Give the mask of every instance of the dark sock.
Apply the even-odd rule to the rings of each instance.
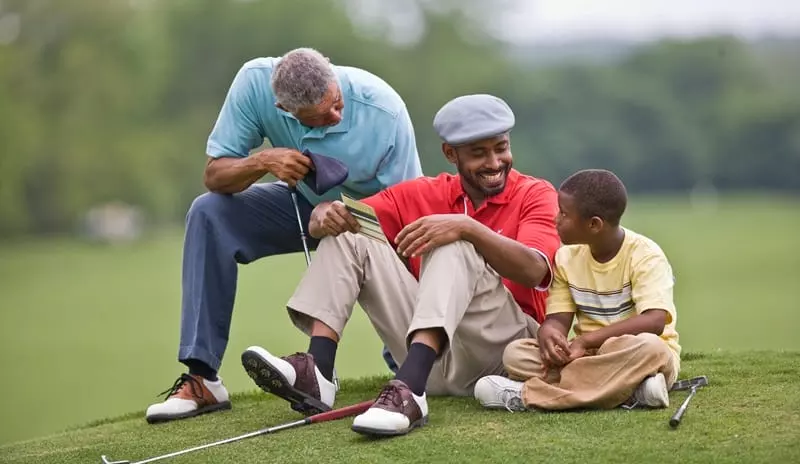
[[[421,396],[425,391],[426,384],[430,373],[437,356],[436,350],[422,343],[412,343],[409,348],[408,356],[400,367],[395,378],[402,381],[407,384],[414,394]]]
[[[321,336],[312,336],[310,342],[308,353],[313,355],[316,366],[320,372],[328,381],[332,381],[336,351],[338,346],[337,342],[327,337]]]
[[[210,381],[218,381],[217,372],[205,363],[199,360],[195,359],[187,359],[182,362],[189,368],[189,373],[193,375],[197,375],[202,377]]]

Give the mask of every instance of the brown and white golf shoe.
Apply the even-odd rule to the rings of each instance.
[[[171,420],[182,419],[216,411],[230,409],[231,405],[228,393],[222,382],[221,378],[213,382],[196,375],[182,374],[169,389],[161,393],[166,395],[165,401],[148,406],[145,417],[148,423],[166,422]]]
[[[296,353],[292,355],[283,357],[276,357],[263,348],[256,346],[251,346],[241,354],[242,363],[247,373],[262,390],[284,399],[290,403],[292,409],[307,415],[311,415],[330,410],[334,402],[338,386],[334,372],[334,382],[329,381],[321,374],[314,361],[313,355],[306,353]]]
[[[416,396],[405,383],[395,379],[385,385],[375,403],[365,412],[355,418],[351,427],[353,431],[366,435],[375,436],[390,436],[405,435],[415,428],[425,425],[428,420],[428,407],[425,393],[421,396]]]

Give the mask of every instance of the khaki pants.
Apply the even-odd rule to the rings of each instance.
[[[309,335],[314,318],[327,325],[341,337],[357,300],[395,360],[400,364],[405,360],[411,334],[419,329],[440,328],[446,333],[447,343],[441,351],[428,380],[427,390],[430,395],[471,395],[475,382],[483,376],[502,372],[502,357],[505,347],[514,340],[535,336],[539,324],[521,310],[497,273],[487,264],[470,243],[462,241],[443,246],[424,256],[419,283],[410,273],[392,248],[356,234],[345,233],[335,237],[327,237],[320,242],[316,256],[287,305],[290,316],[297,327]]]
[[[522,392],[522,399],[526,406],[549,410],[561,410],[579,408],[612,409],[624,403],[644,379],[659,372],[664,373],[668,389],[676,381],[679,370],[679,362],[664,341],[654,334],[645,333],[637,335],[624,335],[606,340],[595,353],[575,360],[560,369],[545,373],[542,364],[537,339],[516,340],[507,347],[504,354],[504,364],[509,376],[513,379],[525,382]]]

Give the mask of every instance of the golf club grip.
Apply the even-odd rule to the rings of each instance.
[[[675,413],[670,419],[669,423],[672,428],[677,427],[680,423],[685,412],[688,406],[690,401],[696,392],[696,389],[692,389],[691,393],[687,397]]]
[[[309,423],[314,423],[335,420],[353,415],[356,415],[364,412],[374,404],[374,400],[371,400],[348,406],[317,414],[309,417]]]

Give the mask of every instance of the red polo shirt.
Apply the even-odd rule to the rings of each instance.
[[[476,210],[462,188],[459,176],[446,173],[433,177],[423,177],[399,183],[363,200],[375,209],[384,232],[392,244],[402,228],[422,217],[435,214],[466,214],[500,234],[534,249],[546,258],[550,271],[538,288],[532,289],[507,279],[502,279],[523,311],[539,322],[544,321],[547,292],[552,280],[552,265],[556,251],[561,244],[554,223],[558,211],[556,190],[549,182],[522,174],[513,169],[509,172],[504,192],[489,198]],[[411,272],[418,280],[421,262],[419,256],[409,261]]]

